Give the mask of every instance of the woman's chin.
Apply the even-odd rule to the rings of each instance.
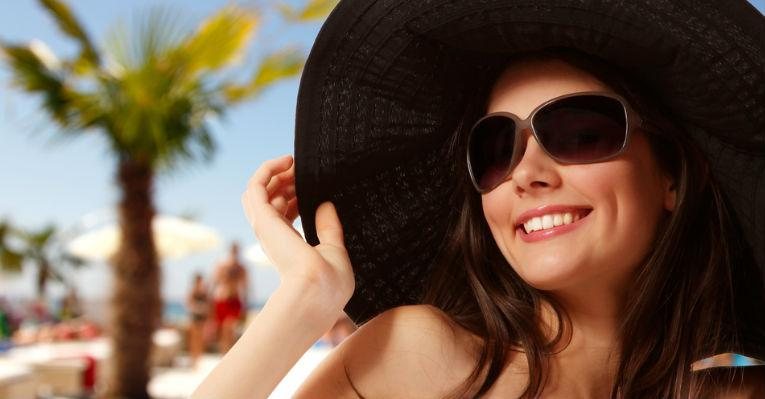
[[[579,267],[578,265],[554,263],[556,264],[528,264],[522,270],[515,269],[525,282],[538,290],[551,291],[561,290],[576,283],[586,272],[585,268]]]

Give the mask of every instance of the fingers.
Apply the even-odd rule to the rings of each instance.
[[[285,218],[291,222],[292,222],[296,219],[299,214],[298,207],[298,202],[297,198],[293,198],[288,202],[286,211],[285,212]]]
[[[289,202],[296,197],[294,169],[294,162],[291,167],[286,171],[280,173],[272,177],[266,189],[270,200],[270,204],[282,215],[290,221],[294,220],[286,217],[287,210]]]
[[[292,158],[289,156],[284,156],[267,162],[258,170],[250,181],[250,185],[261,186],[264,181],[268,180],[265,187],[267,199],[270,205],[274,207],[279,214],[286,215],[288,202],[296,196],[294,183],[295,179],[294,170],[294,162],[284,162],[284,158]],[[258,173],[265,169],[271,174],[269,178]],[[286,165],[290,167],[286,170],[282,170]]]
[[[287,203],[295,196],[294,187],[294,163],[291,155],[286,155],[281,157],[269,160],[263,163],[248,181],[246,193],[247,193],[248,201],[243,197],[243,202],[250,207],[257,207],[267,204],[274,207],[282,216],[285,212]]]
[[[274,188],[273,191],[269,192],[269,201],[278,198],[283,198],[287,201],[295,197],[296,193],[296,189],[294,183],[285,183],[285,184]]]
[[[248,220],[263,248],[267,255],[278,265],[288,265],[294,263],[294,259],[302,251],[311,249],[292,225],[291,220],[287,220],[288,215],[296,213],[296,198],[288,203],[283,215],[269,203],[259,203],[253,196],[253,190],[249,189],[242,196],[243,207]]]
[[[268,202],[268,194],[267,187],[273,178],[273,177],[290,169],[293,164],[293,159],[291,155],[287,155],[264,162],[253,175],[248,182],[247,187],[248,191],[252,191],[255,200],[263,202]]]
[[[330,202],[325,202],[320,204],[316,212],[316,229],[317,235],[321,244],[327,244],[339,247],[344,247],[344,240],[342,227],[334,205]]]
[[[294,167],[294,161],[291,166],[285,171],[279,173],[273,176],[272,177],[267,185],[266,189],[269,194],[273,194],[277,191],[282,187],[294,184],[295,180]]]
[[[288,214],[295,212],[289,207],[290,203],[295,197],[294,178],[293,160],[290,154],[264,162],[250,179],[247,188],[242,196],[242,204],[248,220],[259,237],[267,231],[271,232],[278,231],[285,232],[284,227],[288,227],[293,232],[292,226],[285,223]],[[272,192],[267,191],[270,185]]]
[[[270,203],[280,214],[285,215],[287,210],[287,206],[290,201],[295,198],[296,194],[294,185],[290,185],[284,187],[274,194],[270,196]]]
[[[260,242],[264,251],[277,267],[284,281],[300,282],[306,279],[313,281],[325,281],[332,283],[326,287],[340,285],[339,291],[352,293],[354,281],[353,274],[344,244],[343,230],[334,205],[329,202],[322,203],[316,211],[316,231],[321,244],[315,247],[306,243],[292,223],[298,215],[298,200],[295,187],[294,162],[290,155],[264,162],[251,178],[242,197],[243,206],[249,222]]]

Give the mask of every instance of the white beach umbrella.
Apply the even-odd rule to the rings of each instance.
[[[244,259],[253,264],[257,266],[266,267],[273,267],[274,265],[272,261],[268,257],[265,253],[260,243],[258,242],[247,247],[244,251],[243,255]],[[305,238],[303,230],[301,225],[299,224],[293,227],[300,233],[301,237]]]
[[[211,228],[195,222],[171,216],[158,216],[153,219],[152,227],[155,243],[159,257],[168,260],[177,259],[195,253],[211,250],[220,247],[221,240],[217,232]],[[70,254],[92,261],[106,261],[117,252],[121,238],[118,224],[110,224],[80,235],[69,241],[66,247]]]
[[[255,244],[248,246],[243,253],[244,259],[253,264],[257,266],[266,267],[272,267],[273,263],[264,252],[262,247],[260,243],[255,243]]]

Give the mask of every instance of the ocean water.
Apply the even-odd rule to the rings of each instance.
[[[171,300],[169,301],[165,301],[163,307],[163,319],[165,323],[172,324],[182,324],[188,321],[188,312],[184,302]],[[263,304],[262,303],[250,302],[247,307],[248,311],[254,310],[262,308]]]

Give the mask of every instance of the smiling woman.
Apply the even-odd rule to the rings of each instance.
[[[693,6],[655,0],[612,3],[560,0],[399,2],[368,0],[341,1],[319,35],[303,74],[298,108],[295,162],[286,156],[264,164],[254,175],[243,198],[244,209],[265,250],[283,274],[283,284],[234,349],[199,389],[197,397],[264,397],[283,372],[342,308],[362,327],[332,353],[301,388],[296,397],[441,398],[643,398],[760,397],[765,395],[765,368],[724,367],[712,370],[691,366],[700,359],[729,352],[765,358],[765,322],[762,274],[765,258],[765,192],[756,188],[765,181],[765,20],[748,3],[738,0],[695,1]],[[300,211],[308,246],[289,225]],[[230,385],[246,376],[258,379],[252,388]],[[285,349],[280,357],[269,343],[278,340]]]
[[[491,88],[486,105],[477,105],[489,114],[473,126],[466,140],[470,155],[503,165],[492,172],[491,183],[472,162],[468,164],[474,185],[483,195],[468,194],[475,189],[464,183],[465,200],[446,260],[437,271],[426,300],[450,313],[472,334],[491,337],[483,352],[518,353],[509,361],[543,365],[529,368],[526,395],[601,397],[611,392],[626,397],[675,397],[692,388],[693,397],[707,395],[719,381],[714,378],[723,371],[690,374],[689,363],[712,354],[744,349],[751,351],[763,345],[761,328],[735,331],[733,326],[762,321],[756,312],[762,301],[761,288],[754,287],[736,297],[730,286],[742,287],[742,276],[757,276],[749,249],[717,243],[738,241],[735,225],[716,182],[708,176],[708,163],[698,148],[683,133],[660,115],[629,82],[603,63],[570,51],[548,51],[514,57]],[[515,121],[538,110],[553,109],[556,118],[568,121],[552,130],[532,117],[529,127],[520,129]],[[473,147],[489,146],[484,141],[497,141],[500,129],[515,145],[504,153],[488,156]],[[504,113],[507,126],[486,126],[483,121]],[[674,371],[656,372],[648,382],[641,369]],[[458,295],[460,285],[471,285],[472,293]],[[487,386],[501,384],[502,378],[484,380]],[[674,342],[672,352],[664,351],[665,342]],[[588,140],[574,140],[570,137],[585,134]],[[658,350],[648,365],[646,355]],[[541,326],[526,322],[542,318]],[[483,313],[483,320],[474,320],[475,313]],[[568,151],[566,162],[556,159]],[[610,101],[614,107],[602,107],[603,101]],[[599,119],[610,119],[611,123],[595,123]],[[642,104],[639,113],[631,103]],[[502,368],[506,358],[494,367]],[[623,145],[608,145],[609,140]]]

